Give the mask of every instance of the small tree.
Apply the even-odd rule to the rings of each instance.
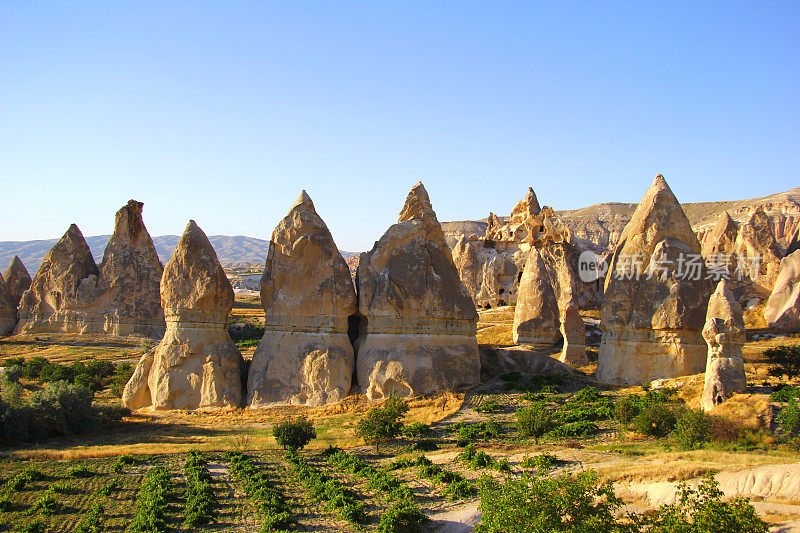
[[[386,403],[383,407],[378,407],[371,409],[361,421],[357,424],[357,435],[361,436],[366,443],[375,445],[377,452],[379,449],[379,443],[386,442],[394,439],[402,432],[403,424],[401,421],[408,409],[406,402],[398,396],[394,395],[390,395]]]
[[[517,427],[522,437],[533,437],[537,446],[540,438],[552,427],[552,420],[543,402],[537,402],[533,404],[519,409],[516,411]]]
[[[277,443],[285,449],[295,451],[304,447],[313,439],[317,437],[315,429],[311,421],[304,416],[301,416],[295,419],[290,419],[280,423],[274,427],[273,432]]]
[[[785,375],[789,379],[800,376],[800,345],[795,345],[791,346],[783,345],[765,350],[764,355],[769,361],[774,366],[769,370],[769,374],[778,377]]]

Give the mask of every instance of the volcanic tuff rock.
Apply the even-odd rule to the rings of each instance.
[[[474,304],[460,280],[426,190],[420,182],[409,193],[397,224],[392,225],[369,252],[362,254],[358,267],[357,278],[360,323],[356,345],[356,366],[359,384],[369,399],[382,398],[393,392],[403,395],[417,395],[479,383],[480,363],[475,333],[478,316]]]
[[[311,198],[304,191],[273,232],[261,285],[261,298],[265,313],[265,333],[254,354],[248,377],[247,403],[252,407],[286,403],[316,406],[340,401],[349,393],[354,366],[353,349],[348,336],[348,317],[356,312],[357,304],[355,292],[348,267],[338,250],[328,228],[316,212]]]
[[[94,308],[101,321],[97,330],[116,335],[140,334],[160,338],[165,328],[164,317],[160,302],[159,289],[163,268],[152,240],[142,220],[142,203],[131,200],[116,213],[114,232],[107,245],[99,269]]]
[[[563,346],[559,361],[566,364],[585,365],[589,363],[586,351],[586,328],[576,305],[570,304],[566,308],[561,315],[561,331],[563,338]]]
[[[731,218],[728,211],[720,213],[713,228],[703,241],[701,248],[703,257],[709,258],[714,255],[729,255],[733,253],[739,230],[738,226],[735,221]]]
[[[764,309],[764,317],[770,327],[786,331],[800,331],[800,250],[796,250],[780,261],[780,270],[771,293]]]
[[[515,344],[521,344],[530,345],[537,349],[545,349],[553,347],[561,336],[559,330],[559,314],[558,301],[553,288],[553,284],[538,249],[534,247],[530,251],[521,277],[519,293],[514,315],[513,340]]]
[[[775,237],[775,230],[771,218],[767,216],[763,209],[759,206],[745,223],[741,225],[734,247],[734,252],[739,259],[747,260],[748,264],[752,264],[751,259],[758,258],[758,262],[754,264],[748,276],[752,282],[754,295],[765,297],[769,295],[774,285],[780,266],[780,259],[783,255],[782,250]]]
[[[31,278],[27,270],[19,257],[15,255],[5,272],[3,278],[6,282],[9,293],[15,303],[15,307],[18,306],[23,294],[31,285]]]
[[[88,246],[77,226],[73,223],[62,238],[48,251],[38,271],[32,280],[30,289],[24,293],[19,306],[19,321],[15,333],[44,332],[60,332],[81,333],[86,331],[88,323],[92,322],[93,314],[89,308],[93,302],[94,288],[97,278],[98,270]]]
[[[746,390],[746,380],[743,360],[742,347],[745,341],[745,327],[742,309],[730,289],[727,280],[722,279],[709,300],[706,321],[702,334],[708,346],[708,354],[706,366],[704,391],[701,400],[701,407],[707,411],[730,398],[735,393]]]
[[[210,407],[236,407],[242,404],[242,356],[227,333],[227,319],[234,302],[233,290],[207,237],[194,221],[190,221],[163,273],[160,286],[161,299],[166,319],[166,333],[154,351],[143,356],[123,392],[123,404],[130,409],[139,409],[150,406],[155,409],[192,409]]]
[[[606,278],[601,324],[603,334],[599,353],[597,377],[600,381],[633,384],[640,384],[659,378],[669,378],[701,372],[705,366],[706,350],[700,334],[704,323],[710,285],[706,280],[702,260],[698,260],[696,269],[688,269],[688,259],[700,256],[700,245],[679,203],[662,176],[658,174],[634,213],[614,251]]]
[[[8,286],[1,275],[0,278],[0,335],[5,335],[12,332],[17,322],[17,311],[15,303],[15,300],[8,289]]]

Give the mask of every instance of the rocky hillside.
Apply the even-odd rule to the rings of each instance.
[[[759,198],[734,201],[684,203],[682,206],[694,229],[702,239],[703,235],[711,229],[719,213],[727,211],[736,222],[745,222],[759,206],[772,218],[776,233],[776,238],[783,247],[787,246],[798,228],[800,221],[800,187],[791,190]],[[574,210],[555,211],[560,219],[572,232],[577,241],[600,252],[613,247],[637,206],[635,203],[619,203],[609,202]],[[487,224],[486,219],[473,221],[442,222],[448,244],[453,247],[459,235],[466,234],[484,235]]]
[[[269,241],[245,236],[214,235],[208,237],[223,266],[255,266],[262,267],[268,251]],[[5,269],[15,255],[19,256],[32,276],[38,268],[45,254],[59,239],[55,238],[42,240],[24,241],[0,241],[0,271]],[[160,260],[165,264],[171,256],[180,238],[177,234],[152,237]],[[100,262],[109,239],[110,235],[84,237],[96,262]],[[357,253],[341,251],[345,258],[357,255]]]

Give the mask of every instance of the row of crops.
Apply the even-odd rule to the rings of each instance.
[[[398,472],[405,468],[409,479],[419,478],[415,469],[392,463],[379,467],[359,456],[336,449],[311,455],[289,450],[283,454],[230,452],[219,454],[188,453],[176,456],[156,456],[141,458],[126,455],[111,459],[40,463],[7,460],[0,486],[0,531],[18,531],[27,533],[125,531],[133,533],[200,530],[210,525],[215,529],[238,528],[266,533],[308,528],[310,523],[317,530],[375,530],[380,533],[413,532],[428,521],[420,506],[421,497]],[[457,473],[442,470],[433,476],[430,463],[422,477],[429,477],[433,490],[450,499],[475,496],[474,486]]]

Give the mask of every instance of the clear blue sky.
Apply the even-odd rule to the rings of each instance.
[[[566,210],[606,201],[637,202],[656,173],[663,173],[682,202],[759,197],[800,185],[800,3],[796,2],[331,2],[0,2],[0,241],[59,237],[74,220],[87,236],[111,232],[114,212],[131,197],[145,202],[145,221],[152,235],[180,233],[191,217],[208,233],[269,238],[274,226],[305,187],[343,250],[366,250],[396,218],[407,192],[419,178],[425,183],[440,220],[475,219],[492,211],[505,215],[531,185],[542,203]]]

